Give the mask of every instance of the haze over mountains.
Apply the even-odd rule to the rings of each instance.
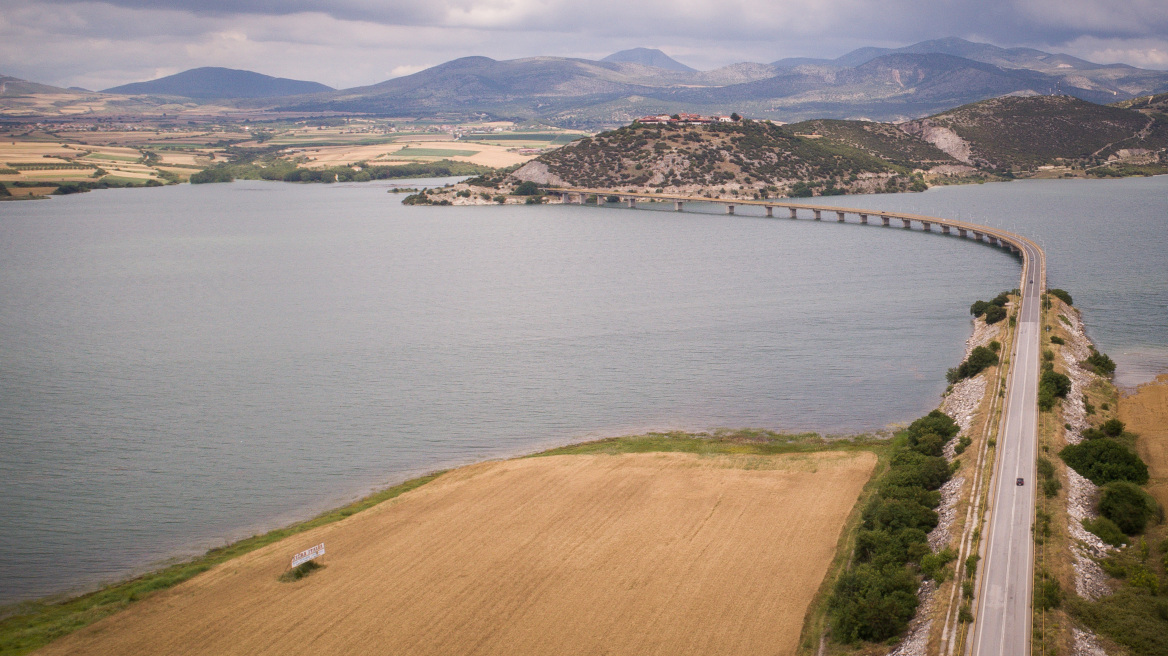
[[[396,116],[460,118],[474,115],[513,119],[537,119],[568,127],[601,127],[623,124],[639,116],[663,112],[738,113],[752,117],[794,121],[816,118],[863,118],[885,121],[913,119],[979,100],[1006,95],[1044,95],[1062,93],[1100,104],[1168,91],[1168,72],[1094,63],[1073,57],[1025,48],[1004,48],[952,38],[924,42],[898,49],[862,48],[833,59],[796,58],[767,63],[740,63],[708,71],[696,71],[658,50],[639,48],[621,51],[599,61],[559,57],[537,57],[500,61],[484,57],[464,57],[410,75],[363,87],[333,90],[325,85],[220,68],[195,69],[157,80],[114,87],[106,93],[154,95],[233,102],[242,106],[297,112],[341,112]]]

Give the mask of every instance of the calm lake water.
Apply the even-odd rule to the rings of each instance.
[[[686,213],[572,206],[455,208],[403,207],[385,184],[341,185],[236,184],[96,192],[42,202],[0,203],[0,508],[0,602],[84,587],[290,522],[419,473],[595,437],[656,429],[738,427],[856,433],[910,420],[934,407],[969,335],[969,303],[1018,285],[1019,260],[1001,250],[948,237],[871,226],[722,215],[716,206]],[[935,189],[924,194],[830,198],[828,203],[910,210],[1014,226],[1047,244],[1051,284],[1071,290],[1101,348],[1115,356],[1128,382],[1168,368],[1168,178],[1092,182],[1035,182]]]

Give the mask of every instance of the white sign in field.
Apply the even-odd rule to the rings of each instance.
[[[294,555],[291,562],[291,567],[295,567],[325,554],[325,547],[324,542],[320,544],[305,550]]]

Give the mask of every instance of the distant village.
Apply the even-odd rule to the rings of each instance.
[[[723,123],[734,122],[741,119],[735,114],[726,116],[705,116],[697,114],[690,114],[682,113],[670,115],[665,114],[641,117],[635,121],[644,124],[696,125],[702,124]]]

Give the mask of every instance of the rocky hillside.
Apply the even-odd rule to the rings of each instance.
[[[924,119],[897,124],[838,120],[814,120],[785,126],[766,121],[745,120],[704,125],[649,125],[638,123],[580,140],[533,160],[520,168],[480,177],[454,190],[467,193],[446,199],[452,202],[527,202],[509,195],[523,182],[530,198],[532,185],[580,187],[606,190],[662,192],[725,198],[760,198],[926,190],[928,185],[1032,177],[1069,177],[1168,174],[1168,122],[1162,97],[1128,103],[1138,108],[1097,105],[1066,96],[1001,97],[969,105]]]
[[[1153,102],[1143,111],[1116,106],[1098,105],[1067,96],[1037,96],[1033,97],[1003,97],[961,107],[924,119],[909,122],[900,126],[905,131],[928,141],[963,163],[982,168],[1014,172],[1031,172],[1042,166],[1063,165],[1087,168],[1104,164],[1111,158],[1118,160],[1143,155],[1146,160],[1163,162],[1164,149],[1168,147],[1168,121],[1162,113],[1158,113]]]

